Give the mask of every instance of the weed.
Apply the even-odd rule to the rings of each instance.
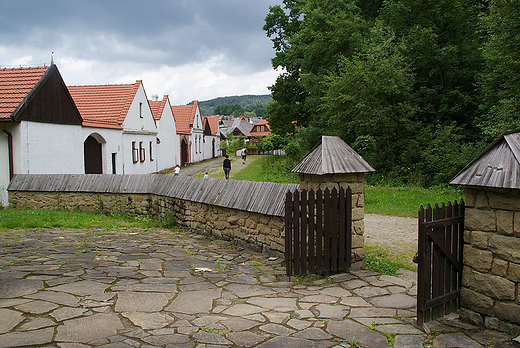
[[[346,339],[341,341],[340,343],[345,344],[345,343],[350,345],[351,347],[352,348],[356,348],[361,347],[359,341],[358,342],[355,336],[354,336],[350,339]]]
[[[323,278],[322,276],[314,274],[310,274],[303,277],[300,276],[296,277],[296,278],[293,282],[294,285],[299,285],[304,283],[307,282],[315,281]]]
[[[396,334],[395,333],[389,334],[391,333],[384,333],[384,334],[387,339],[390,346],[390,347],[394,347],[395,342],[395,338]]]
[[[216,263],[216,270],[220,272],[224,269],[221,268],[221,262],[222,261],[218,260],[214,263]]]

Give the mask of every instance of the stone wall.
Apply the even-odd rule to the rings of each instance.
[[[520,192],[516,190],[510,190],[468,187],[465,194],[466,200],[465,219],[463,283],[461,293],[461,317],[480,325],[493,329],[519,332],[520,318]]]
[[[313,190],[315,191],[319,189],[324,190],[327,188],[331,190],[335,187],[338,191],[341,186],[346,190],[349,186],[352,191],[352,263],[351,270],[364,269],[365,265],[364,260],[365,253],[364,248],[364,173],[340,174],[312,175],[299,173],[300,185],[300,189],[305,190]]]
[[[179,225],[195,232],[208,234],[220,239],[228,240],[252,250],[266,253],[283,258],[285,241],[284,222],[283,217],[273,216],[188,201],[174,198],[151,194],[98,193],[78,192],[45,192],[9,191],[9,197],[11,208],[42,208],[78,210],[90,212],[126,214],[135,215],[149,215],[166,219],[173,219]]]

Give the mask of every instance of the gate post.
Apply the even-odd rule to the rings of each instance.
[[[327,189],[331,190],[335,188],[339,193],[340,188],[346,189],[350,186],[352,193],[352,242],[351,269],[354,270],[364,269],[364,177],[365,173],[375,171],[367,162],[339,137],[326,136],[322,136],[322,140],[291,170],[299,174],[300,184],[300,190],[323,190]]]

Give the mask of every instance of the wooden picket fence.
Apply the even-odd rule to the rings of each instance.
[[[347,270],[351,267],[352,213],[352,193],[350,187],[346,189],[340,187],[339,192],[334,188],[331,192],[329,189],[313,191],[304,190],[292,192],[287,192],[285,206],[285,250],[286,272],[287,276],[295,275],[318,274]]]
[[[425,210],[421,205],[419,212],[419,219],[418,252],[417,256],[418,266],[417,322],[419,326],[426,322],[431,321],[458,310],[460,306],[460,291],[462,284],[462,266],[464,223],[464,200],[459,205],[456,201],[453,205],[449,202],[440,206],[436,204],[433,209],[429,204]]]

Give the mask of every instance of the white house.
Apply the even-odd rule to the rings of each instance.
[[[158,158],[157,162],[158,164],[157,171],[173,167],[180,163],[180,142],[176,127],[175,121],[168,95],[164,95],[162,101],[154,100],[150,100],[149,102],[153,117],[156,123],[158,133],[157,136],[157,148]]]
[[[157,162],[157,128],[143,86],[142,81],[138,80],[133,84],[108,85],[68,86],[71,95],[83,119],[83,144],[85,156],[85,173],[122,174],[140,174],[156,172],[158,167]]]
[[[213,116],[207,116],[203,117],[204,128],[203,135],[203,141],[202,150],[204,158],[205,159],[217,157],[220,155],[220,139],[219,118],[218,114]]]
[[[82,119],[56,66],[52,64],[51,66],[41,67],[0,69],[0,122],[2,130],[0,134],[0,205],[8,205],[6,188],[12,177],[16,174],[31,174],[66,173],[70,174],[83,173],[84,165],[83,144],[77,140],[82,138]]]
[[[192,105],[171,106],[174,117],[177,131],[180,142],[180,153],[181,165],[201,161],[205,158],[202,151],[203,137],[203,124],[197,99]]]

